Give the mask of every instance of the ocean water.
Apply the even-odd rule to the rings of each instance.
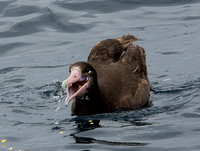
[[[111,151],[121,150],[128,151],[200,151],[200,43],[200,0],[179,0],[175,1],[169,0],[126,0],[33,0],[0,0],[0,141],[0,150],[29,151]],[[64,105],[65,96],[61,96],[61,82],[69,76],[68,67],[76,61],[86,61],[91,48],[99,41],[103,39],[118,37],[125,34],[132,34],[140,39],[134,43],[141,46],[146,50],[149,79],[152,86],[151,99],[154,104],[150,107],[132,111],[86,116],[71,116],[71,108]]]

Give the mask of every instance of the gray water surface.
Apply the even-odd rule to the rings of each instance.
[[[74,1],[54,0],[0,0],[0,6],[0,129],[0,140],[7,139],[6,143],[0,143],[0,150],[45,151],[62,151],[66,150],[93,151],[116,151],[120,150],[133,151],[196,151],[200,149],[200,62],[200,2],[196,0],[187,1],[183,0],[174,1],[170,0],[146,0],[78,0]],[[91,48],[99,41],[103,39],[118,37],[125,34],[132,34],[140,39],[135,43],[146,49],[148,72],[152,86],[151,99],[153,103],[152,107],[132,111],[76,117],[71,115],[71,104],[67,109],[64,104],[64,98],[60,97],[61,82],[69,76],[68,67],[73,63],[79,61],[86,61]]]

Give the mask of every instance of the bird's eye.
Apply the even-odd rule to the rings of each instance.
[[[89,73],[90,71],[91,70],[87,67],[85,70],[85,72]]]

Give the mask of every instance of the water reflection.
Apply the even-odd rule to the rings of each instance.
[[[71,134],[70,136],[71,136],[75,139],[75,143],[80,144],[90,144],[94,143],[108,145],[112,145],[119,146],[117,145],[124,146],[144,146],[149,144],[149,143],[131,142],[121,142],[105,140],[97,139],[91,137],[85,136],[81,136],[77,135],[84,131],[88,131],[93,130],[97,128],[101,128],[102,126],[100,124],[100,120],[94,119],[96,120],[88,120],[88,118],[84,119],[75,118],[77,119],[75,121],[77,132]],[[137,121],[133,122],[133,121],[128,125],[125,126],[140,126],[151,125],[150,123],[140,122]],[[124,126],[119,126],[122,127],[126,127]]]
[[[82,119],[78,119],[74,122],[76,123],[78,132],[80,132],[90,130],[97,128],[101,127],[100,126],[100,120],[91,120],[85,119],[87,120]]]
[[[115,142],[103,140],[100,140],[88,137],[79,137],[75,135],[73,135],[74,139],[75,139],[76,143],[85,144],[97,143],[100,144],[109,145],[114,146],[112,145],[118,146],[118,145],[122,146],[126,145],[124,146],[145,146],[149,144],[150,143],[146,143],[130,142]]]

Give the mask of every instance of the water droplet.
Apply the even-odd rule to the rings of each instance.
[[[54,124],[58,125],[59,123],[57,117],[58,113],[58,109],[59,111],[61,107],[60,108],[61,102],[61,100],[63,97],[61,93],[60,95],[55,97],[54,95],[54,97],[57,101],[58,102],[57,107],[55,110],[55,115]]]

